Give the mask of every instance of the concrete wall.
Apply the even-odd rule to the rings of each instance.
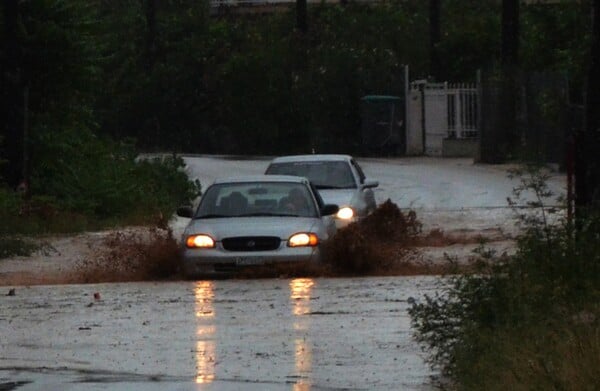
[[[424,151],[423,143],[422,120],[422,105],[421,92],[417,90],[410,90],[407,101],[407,109],[406,140],[406,154],[410,156],[418,155],[422,155]]]
[[[443,140],[442,151],[442,157],[477,157],[479,153],[479,139],[449,139],[447,138]]]

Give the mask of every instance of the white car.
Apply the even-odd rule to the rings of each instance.
[[[306,178],[294,176],[273,176],[259,175],[218,179],[205,191],[195,212],[188,206],[177,209],[178,216],[191,218],[182,237],[182,257],[184,274],[189,277],[229,275],[244,267],[277,263],[304,262],[320,262],[322,244],[335,234],[336,228],[333,216],[339,209],[336,205],[325,204],[318,193]]]
[[[308,155],[284,156],[273,159],[267,168],[265,174],[272,175],[294,175],[307,178],[317,189],[325,202],[339,205],[339,210],[336,216],[336,225],[341,228],[351,222],[359,220],[375,210],[377,206],[372,189],[380,184],[376,181],[367,180],[363,171],[355,159],[348,155],[330,154],[312,154]]]

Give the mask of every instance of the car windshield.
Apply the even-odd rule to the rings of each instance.
[[[314,199],[308,187],[302,183],[286,182],[246,182],[242,183],[223,183],[213,185],[207,189],[201,201],[195,217],[200,218],[270,216],[316,217],[318,214]]]
[[[318,189],[335,189],[356,188],[357,186],[349,164],[344,161],[311,161],[307,162],[286,162],[272,163],[267,169],[266,174],[289,175],[299,176],[308,178]]]

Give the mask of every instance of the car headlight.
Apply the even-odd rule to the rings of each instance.
[[[203,234],[198,234],[196,235],[191,235],[187,237],[186,242],[186,246],[189,248],[215,248],[215,242],[210,236]]]
[[[352,219],[354,216],[354,210],[350,207],[345,206],[347,207],[344,207],[340,208],[336,215],[336,217],[340,219],[347,220]]]
[[[297,233],[293,235],[288,239],[288,247],[297,247],[308,246],[313,247],[318,245],[319,241],[318,236],[313,233]]]

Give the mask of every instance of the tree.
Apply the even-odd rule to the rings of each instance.
[[[23,111],[23,90],[21,61],[22,57],[18,36],[18,22],[20,17],[19,4],[18,0],[7,0],[3,3],[4,27],[4,39],[2,43],[2,51],[0,80],[1,90],[0,110],[2,121],[2,131],[5,136],[4,154],[7,159],[3,176],[11,188],[16,188],[23,179],[24,175],[24,156],[23,152],[24,144]]]

